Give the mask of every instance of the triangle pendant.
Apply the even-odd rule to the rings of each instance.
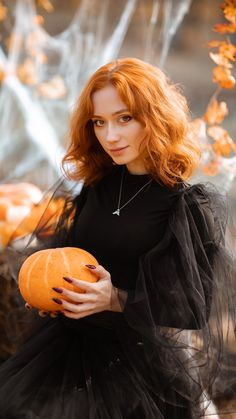
[[[118,208],[117,210],[112,213],[112,214],[117,215],[119,216],[120,214],[120,210]]]

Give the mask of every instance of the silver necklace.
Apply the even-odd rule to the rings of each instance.
[[[121,206],[120,207],[123,184],[124,176],[124,171],[123,169],[121,180],[119,194],[117,209],[113,212],[111,213],[114,215],[120,216],[120,211],[134,199],[144,188],[152,182],[152,179],[151,179],[140,188],[126,203]]]

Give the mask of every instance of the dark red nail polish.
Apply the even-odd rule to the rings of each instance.
[[[61,305],[62,303],[62,301],[61,300],[56,298],[52,298],[52,300],[56,303]]]
[[[90,269],[96,269],[96,266],[94,265],[86,264],[85,266],[89,268]]]
[[[26,302],[25,307],[27,310],[31,310],[32,307],[27,303]]]
[[[53,290],[58,293],[63,293],[63,290],[61,288],[53,287],[52,288]]]
[[[71,278],[67,277],[63,277],[63,279],[69,283],[72,283],[73,281]]]

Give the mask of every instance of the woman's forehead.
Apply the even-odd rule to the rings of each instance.
[[[123,101],[120,96],[118,91],[115,87],[111,85],[108,85],[103,88],[94,92],[92,96],[93,110],[94,115],[99,115],[108,114],[110,115],[118,113],[124,110],[128,111],[127,106]]]

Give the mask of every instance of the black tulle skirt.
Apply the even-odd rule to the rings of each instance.
[[[204,416],[207,401],[211,399],[214,380],[220,372],[224,334],[223,326],[224,318],[235,318],[235,280],[236,274],[235,259],[225,245],[225,212],[224,199],[200,184],[183,190],[172,209],[166,227],[166,231],[162,241],[140,258],[139,272],[135,287],[128,294],[123,313],[104,312],[79,320],[72,320],[60,315],[55,319],[42,319],[42,324],[17,353],[0,368],[0,419],[198,419]],[[70,219],[65,211],[59,231],[63,233],[57,237],[54,246],[59,247],[75,245],[73,241],[68,241],[71,230],[64,225]],[[14,253],[11,261],[13,266],[16,259]],[[82,208],[82,200],[77,207]],[[52,243],[45,243],[49,248]],[[70,205],[69,211],[75,209]]]
[[[117,419],[139,419],[177,418],[190,419],[197,416],[197,401],[195,406],[179,394],[172,390],[168,379],[160,368],[159,355],[154,347],[125,325],[122,315],[117,315],[115,321],[119,330],[119,336],[111,329],[99,326],[97,322],[83,320],[79,321],[67,319],[62,316],[44,321],[40,331],[30,338],[20,351],[3,365],[0,372],[0,419],[6,419]],[[123,341],[119,342],[122,331]]]

